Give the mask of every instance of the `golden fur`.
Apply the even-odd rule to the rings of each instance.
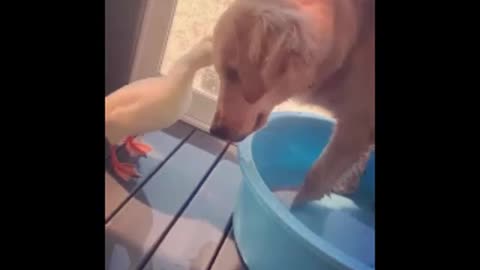
[[[337,120],[336,129],[328,145],[311,169],[297,197],[297,202],[319,198],[332,191],[349,193],[355,189],[369,152],[374,145],[375,135],[375,106],[374,102],[375,90],[375,61],[374,0],[237,0],[223,13],[214,31],[214,63],[221,80],[219,99],[211,133],[225,139],[237,141],[262,127],[273,108],[288,99],[293,98],[328,109]]]

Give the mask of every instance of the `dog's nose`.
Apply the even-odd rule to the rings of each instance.
[[[223,126],[212,126],[210,130],[210,134],[211,134],[221,139],[226,140],[227,140],[229,136],[229,132],[228,128],[227,128]]]

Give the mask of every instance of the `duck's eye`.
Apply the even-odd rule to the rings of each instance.
[[[235,83],[240,81],[240,78],[237,70],[231,67],[227,67],[225,70],[225,75],[226,79],[230,82]]]

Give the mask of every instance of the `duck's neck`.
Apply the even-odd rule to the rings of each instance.
[[[172,94],[182,99],[187,97],[191,93],[193,80],[198,67],[192,64],[192,62],[189,58],[184,56],[173,63],[171,67],[168,72],[167,76],[173,85],[175,85],[175,90]]]
[[[173,81],[174,85],[177,85],[177,90],[175,94],[179,97],[183,97],[187,96],[191,93],[193,80],[196,72],[209,64],[208,57],[205,52],[199,49],[192,49],[186,53],[175,61],[172,65],[168,73],[168,77]]]
[[[168,72],[169,75],[194,76],[196,70],[189,62],[187,58],[183,57],[173,63],[170,68]]]
[[[202,61],[202,55],[199,55],[198,51],[193,50],[181,56],[174,64],[173,64],[171,69],[172,71],[178,69],[178,71],[183,73],[188,74],[193,76],[197,70],[198,70],[206,66]]]
[[[169,68],[168,76],[171,76],[177,78],[181,80],[179,83],[181,83],[182,79],[186,83],[190,83],[192,82],[194,77],[197,70],[201,68],[201,66],[195,64],[195,62],[187,55],[185,55],[173,63],[170,69]]]

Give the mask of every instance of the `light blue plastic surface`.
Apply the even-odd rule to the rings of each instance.
[[[360,186],[357,192],[347,197],[336,195],[313,202],[294,210],[289,209],[277,199],[270,189],[281,186],[291,186],[300,184],[308,170],[328,142],[333,129],[334,122],[330,119],[307,113],[280,112],[272,114],[266,127],[247,138],[239,144],[239,160],[243,178],[233,218],[234,233],[237,244],[243,259],[250,270],[311,270],[348,269],[375,269],[375,158],[373,152],[368,163],[366,172],[362,177]]]

